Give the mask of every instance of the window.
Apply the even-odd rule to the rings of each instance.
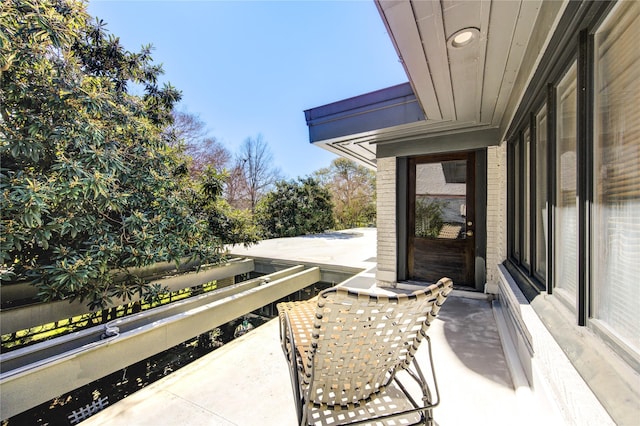
[[[624,396],[636,400],[638,395],[635,378],[640,371],[640,50],[637,45],[640,38],[640,1],[597,2],[599,1],[567,2],[566,8],[517,109],[506,135],[508,141],[507,224],[509,255],[504,265],[529,301],[537,300],[532,306],[585,381],[615,421],[621,424],[632,423],[637,418],[611,389],[620,389]],[[596,338],[607,345],[616,356],[596,349]],[[584,325],[590,332],[579,332]],[[531,183],[528,194],[525,181]],[[537,297],[546,290],[548,296]]]
[[[640,205],[640,49],[636,46],[640,36],[640,2],[621,1],[614,4],[594,2],[574,4],[585,19],[574,26],[572,36],[565,43],[554,48],[559,54],[537,84],[537,91],[522,105],[508,136],[511,143],[509,161],[509,202],[508,233],[512,248],[507,264],[516,274],[519,286],[533,297],[545,288],[576,313],[576,324],[589,326],[612,346],[636,371],[640,371]]]
[[[521,152],[521,143],[519,139],[515,142],[514,151],[514,160],[513,164],[514,168],[515,183],[514,188],[515,193],[514,196],[514,216],[513,214],[515,229],[513,236],[513,255],[519,262],[521,258],[520,253],[520,245],[522,229],[520,227],[520,215],[522,194],[521,191],[521,183],[522,177],[520,164]]]
[[[535,227],[536,231],[535,240],[535,251],[536,255],[535,260],[534,271],[538,278],[544,281],[546,280],[546,263],[548,227],[547,218],[548,213],[547,190],[548,181],[547,178],[548,169],[547,158],[548,153],[547,148],[547,109],[546,103],[536,115],[535,170]]]
[[[559,290],[558,294],[565,298],[570,304],[575,304],[577,291],[577,237],[578,233],[577,208],[577,141],[576,137],[577,127],[577,67],[575,62],[557,86],[557,100],[556,169],[555,238],[555,273],[554,280],[555,288]]]
[[[530,178],[531,174],[530,165],[530,154],[531,144],[530,129],[528,128],[524,131],[523,138],[523,186],[522,190],[523,198],[522,227],[522,262],[524,266],[528,268],[530,264],[530,212],[531,208],[530,199]]]
[[[636,352],[640,352],[640,256],[640,105],[640,50],[636,44],[640,38],[640,2],[622,2],[595,35],[594,110],[593,203],[591,229],[592,259],[593,318],[597,319],[600,325]]]

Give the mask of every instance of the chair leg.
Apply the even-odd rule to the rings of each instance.
[[[288,316],[285,311],[280,318],[280,331],[281,345],[287,361],[296,409],[297,419],[302,426],[306,420],[304,415],[306,411],[304,406],[304,402],[302,397],[298,372],[298,368],[297,353],[290,323]]]
[[[436,399],[434,401],[432,393],[427,381],[415,357],[412,363],[415,372],[410,369],[404,370],[420,387],[423,394],[421,405],[416,402],[399,379],[394,377],[395,382],[406,396],[413,406],[417,409],[424,407],[424,409],[420,410],[423,424],[434,425],[433,408],[439,404],[440,398],[432,354],[431,342],[429,336],[426,336],[428,349],[429,361]]]
[[[418,364],[414,361],[414,365],[422,383],[424,383],[423,390],[424,397],[425,399],[424,404],[430,406],[430,408],[424,412],[426,419],[426,425],[433,426],[434,422],[433,412],[433,408],[439,404],[440,400],[439,390],[434,365],[431,341],[428,335],[425,338],[427,342],[429,361],[436,399],[434,403],[433,396],[425,378]]]
[[[290,376],[297,416],[298,420],[302,425],[302,420],[304,409],[304,402],[302,399],[300,390],[298,374],[296,366],[296,361],[294,358],[289,364]]]
[[[440,400],[439,391],[435,370],[433,358],[431,342],[429,336],[426,336],[428,350],[429,360],[429,364],[431,372],[431,377],[433,381],[434,388],[435,394],[435,403],[433,397],[433,396],[423,373],[415,359],[414,360],[413,364],[420,380],[416,379],[421,385],[423,392],[426,404],[434,407],[438,405]]]

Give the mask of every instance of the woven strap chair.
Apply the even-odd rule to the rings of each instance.
[[[390,425],[408,424],[407,416],[413,424],[433,424],[432,408],[438,404],[439,396],[431,354],[431,346],[427,331],[452,288],[452,280],[443,277],[439,282],[412,293],[384,291],[376,293],[340,287],[335,287],[322,291],[316,300],[278,303],[281,344],[289,366],[299,425],[385,424]],[[435,392],[434,396],[414,356],[423,338],[427,340],[431,373],[430,380]],[[398,379],[399,373],[414,380],[413,393],[422,392],[420,403],[412,396],[408,386]]]

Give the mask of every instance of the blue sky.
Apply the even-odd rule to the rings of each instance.
[[[165,79],[183,92],[183,99],[179,108],[197,115],[206,123],[209,134],[219,140],[234,154],[244,139],[262,134],[273,154],[275,166],[280,168],[287,178],[305,176],[320,168],[329,165],[334,155],[309,143],[304,110],[405,82],[407,78],[372,0],[332,1],[118,1],[91,0],[88,9],[89,13],[105,21],[109,32],[117,36],[128,50],[137,51],[144,44],[152,44],[154,62],[163,64]]]

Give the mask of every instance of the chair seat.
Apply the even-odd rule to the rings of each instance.
[[[289,320],[298,357],[296,365],[303,378],[300,384],[305,391],[310,384],[304,378],[311,376],[312,363],[307,362],[310,358],[310,351],[312,346],[314,323],[316,317],[317,301],[313,298],[312,300],[296,302],[284,302],[278,305],[279,309],[286,313]],[[340,410],[340,406],[345,409],[347,409],[362,401],[354,400],[341,404],[335,404],[334,410]],[[380,386],[375,389],[371,389],[371,397],[366,400],[370,401],[384,391],[386,387]],[[370,343],[361,339],[355,345],[366,350],[366,346]],[[315,373],[317,379],[325,374],[327,370],[317,370]],[[372,359],[369,366],[360,365],[359,368],[368,368],[376,362]],[[350,365],[351,369],[358,368],[354,365]],[[377,407],[381,406],[380,401],[377,401]],[[317,408],[324,404],[316,403]],[[322,378],[326,381],[326,376]]]
[[[440,402],[427,329],[452,289],[451,279],[443,278],[437,283],[413,292],[375,292],[338,287],[334,287],[321,292],[316,300],[278,303],[281,345],[288,362],[298,417],[301,425],[382,424],[386,425],[433,424],[432,409]],[[415,354],[423,340],[427,340],[431,377],[430,382],[425,378],[415,358]],[[403,383],[407,378],[412,379],[413,388],[409,388]],[[417,389],[421,392],[421,396],[412,395]],[[435,391],[432,395],[431,384]]]
[[[421,416],[419,412],[408,413],[399,418],[393,418],[376,421],[371,421],[370,419],[388,414],[393,411],[408,411],[414,408],[400,388],[396,384],[391,384],[366,403],[355,407],[343,407],[339,406],[329,407],[318,407],[314,406],[308,408],[308,424],[316,426],[336,426],[343,425],[359,421],[363,421],[368,426],[383,426],[410,425],[421,424]]]

